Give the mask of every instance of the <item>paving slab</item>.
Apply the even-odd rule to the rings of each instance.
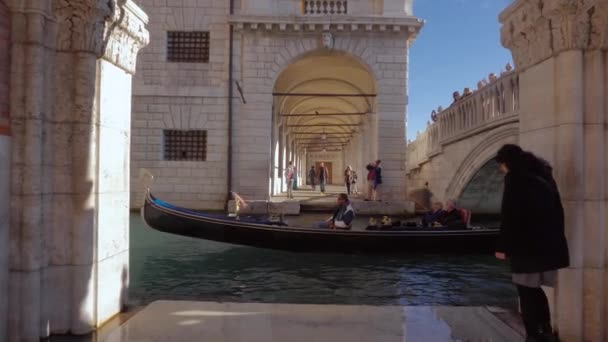
[[[190,301],[156,301],[140,311],[125,323],[107,335],[106,342],[183,341],[246,342],[271,342],[275,341],[306,342],[372,341],[376,342],[459,341],[485,341],[500,342],[523,341],[522,336],[500,320],[484,307],[424,307],[329,305],[200,302]]]

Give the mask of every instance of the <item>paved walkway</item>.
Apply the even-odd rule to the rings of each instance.
[[[327,185],[325,194],[320,192],[319,186],[316,187],[316,191],[313,191],[309,185],[305,186],[293,191],[294,196],[293,200],[301,201],[299,203],[323,203],[330,202],[335,203],[338,193],[346,193],[346,187],[342,185]],[[280,202],[288,200],[287,193],[282,193],[281,195],[271,197],[271,201],[276,202]],[[363,195],[360,190],[359,195],[351,195],[350,197],[354,199],[364,199]]]
[[[197,341],[232,342],[310,342],[356,342],[405,342],[484,341],[501,342],[522,341],[523,337],[484,307],[415,307],[381,306],[317,305],[199,302],[185,301],[156,301],[137,313],[125,323],[98,337],[98,342],[129,342],[152,341],[158,342]]]

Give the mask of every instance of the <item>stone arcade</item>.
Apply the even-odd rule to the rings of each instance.
[[[343,171],[349,163],[363,176],[365,164],[378,158],[383,159],[385,199],[398,202],[405,200],[405,166],[408,51],[423,23],[413,16],[411,0],[360,0],[338,1],[264,0],[236,2],[233,15],[229,16],[229,2],[193,1],[180,7],[171,1],[140,0],[140,4],[150,16],[151,43],[141,54],[133,90],[132,189],[132,207],[141,189],[138,185],[139,168],[145,167],[157,175],[154,188],[157,195],[173,203],[196,208],[223,209],[228,190],[236,191],[247,199],[264,200],[285,190],[283,171],[289,160],[293,160],[299,171],[300,184],[305,184],[307,168],[324,161],[332,173],[330,182],[341,184]],[[172,147],[166,133],[175,130],[198,130],[206,133],[206,159],[183,157],[176,161],[168,152]],[[207,43],[208,55],[194,64],[189,60],[175,61],[173,34],[208,33]],[[230,64],[229,22],[234,26],[233,59],[232,73],[234,93],[231,104],[227,98]],[[228,170],[228,154],[230,109],[233,118],[231,170]]]

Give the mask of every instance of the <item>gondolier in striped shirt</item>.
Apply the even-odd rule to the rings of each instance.
[[[339,204],[339,208],[336,211],[332,217],[325,221],[319,222],[316,226],[319,228],[342,229],[347,230],[351,228],[352,222],[355,216],[355,213],[350,201],[349,200],[347,194],[342,193],[338,195],[337,203]]]

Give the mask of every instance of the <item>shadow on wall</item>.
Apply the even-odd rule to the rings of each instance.
[[[429,189],[428,184],[423,188],[415,189],[408,194],[408,199],[414,202],[416,211],[426,211],[431,209],[432,199],[434,195]]]
[[[499,214],[501,209],[501,205],[504,182],[504,175],[501,174],[493,160],[484,164],[467,185],[458,199],[459,205],[464,208],[470,209],[473,213],[488,214]]]

